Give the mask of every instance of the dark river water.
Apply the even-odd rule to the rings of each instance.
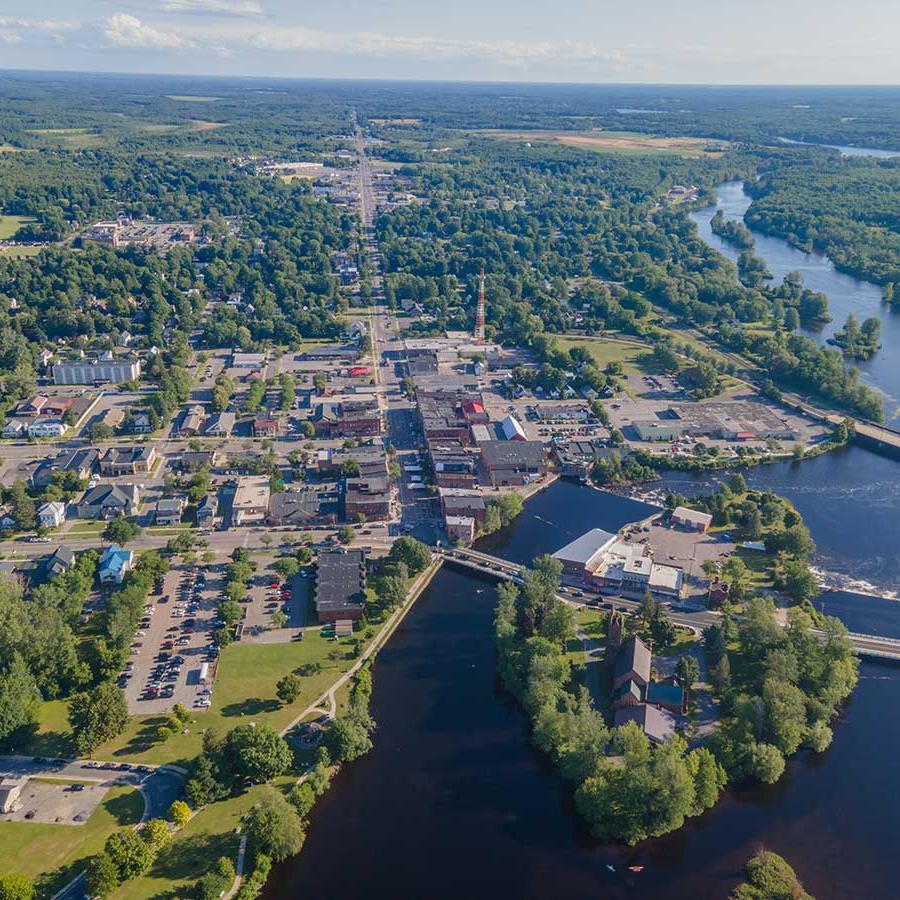
[[[755,239],[755,253],[765,261],[777,284],[790,272],[800,272],[806,287],[827,294],[833,322],[816,329],[800,328],[806,334],[822,345],[842,326],[851,312],[861,320],[875,316],[882,322],[882,347],[871,360],[857,363],[863,382],[882,392],[888,424],[900,424],[900,314],[884,304],[880,287],[837,271],[828,257],[817,253],[808,254],[793,247],[783,240],[751,229]],[[743,191],[743,182],[736,181],[719,184],[717,204],[690,214],[705,242],[736,263],[740,253],[735,247],[712,232],[709,222],[720,208],[727,220],[742,220],[752,201]]]
[[[677,833],[630,849],[599,844],[584,832],[573,809],[570,791],[544,759],[530,748],[524,717],[496,683],[492,637],[493,585],[445,568],[430,585],[379,657],[374,672],[373,716],[378,724],[372,753],[345,767],[313,813],[303,853],[274,870],[265,898],[421,898],[491,900],[498,898],[726,898],[739,879],[743,863],[761,844],[786,856],[817,900],[900,897],[895,863],[900,807],[893,800],[900,791],[900,717],[895,714],[900,668],[863,664],[859,686],[835,727],[834,744],[822,755],[799,754],[777,785],[729,791],[718,806]],[[801,509],[816,538],[823,562],[852,569],[877,555],[881,582],[896,585],[900,576],[896,549],[897,464],[853,448],[800,466],[781,464],[747,473],[751,482],[785,492]],[[523,515],[509,528],[481,542],[480,548],[520,561],[556,549],[591,526],[614,529],[648,511],[644,504],[560,481],[528,501]],[[900,606],[894,601],[853,594],[827,594],[825,611],[842,617],[852,629],[900,636]],[[685,492],[703,487],[702,481],[679,476],[668,483]],[[627,873],[625,865],[645,865],[642,874]]]

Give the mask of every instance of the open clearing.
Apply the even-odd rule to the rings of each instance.
[[[166,95],[167,99],[177,102],[192,103],[211,103],[219,100],[222,98],[215,96],[193,95]]]
[[[0,240],[6,240],[14,237],[14,236],[22,226],[32,223],[36,221],[34,217],[10,215],[0,215]]]
[[[97,132],[87,128],[53,128],[49,129],[32,129],[30,133],[49,139],[48,144],[52,146],[64,146],[70,149],[81,149],[101,146],[104,142],[103,136]]]
[[[722,143],[702,138],[678,137],[658,137],[635,132],[591,131],[584,132],[566,131],[511,131],[485,130],[476,133],[501,139],[534,142],[549,142],[603,152],[676,154],[686,156],[720,156]],[[715,146],[715,150],[705,149],[711,144]]]
[[[197,119],[191,119],[190,122],[191,130],[196,131],[209,131],[227,127],[229,123],[225,122],[219,122]]]

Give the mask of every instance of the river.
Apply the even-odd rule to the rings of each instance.
[[[881,287],[837,271],[827,256],[817,253],[806,253],[793,247],[782,239],[751,229],[755,240],[755,254],[764,259],[777,284],[789,273],[795,271],[801,274],[806,287],[827,294],[832,322],[818,328],[802,327],[801,331],[822,345],[841,327],[851,312],[861,320],[873,316],[882,322],[882,347],[871,360],[857,363],[863,381],[883,394],[887,424],[900,424],[900,315],[883,304]],[[743,191],[743,181],[725,182],[717,187],[717,201],[715,205],[690,213],[701,236],[708,244],[733,261],[737,261],[740,251],[712,232],[710,221],[720,208],[727,220],[742,220],[752,201]]]
[[[782,137],[778,139],[783,144],[805,147],[818,147],[838,151],[841,156],[847,158],[864,158],[889,159],[900,157],[900,151],[896,150],[879,149],[842,145],[834,145],[794,140]]]
[[[817,900],[900,897],[894,864],[900,808],[889,800],[900,791],[900,718],[894,714],[900,669],[864,663],[859,686],[835,727],[834,743],[823,755],[799,754],[777,785],[728,791],[718,806],[674,834],[630,849],[599,844],[585,833],[573,808],[570,792],[543,757],[530,748],[524,717],[496,683],[492,637],[493,585],[446,568],[434,580],[378,658],[374,673],[373,715],[378,725],[372,753],[343,769],[312,815],[306,846],[299,856],[275,868],[265,898],[416,898],[492,900],[498,897],[580,900],[590,896],[724,900],[740,878],[742,865],[761,843],[787,857]],[[784,463],[747,472],[750,482],[785,492],[805,514],[824,562],[853,569],[872,555],[881,558],[876,571],[883,583],[900,583],[900,559],[890,540],[896,537],[896,464],[854,447],[799,465]],[[514,525],[484,540],[479,547],[518,561],[556,549],[589,527],[616,528],[648,511],[643,503],[560,481],[530,500]],[[850,594],[827,594],[826,611],[843,617],[853,629],[900,635],[900,608],[892,601]],[[685,491],[700,489],[705,481],[674,474],[663,483]],[[645,865],[642,874],[627,873],[625,865]]]

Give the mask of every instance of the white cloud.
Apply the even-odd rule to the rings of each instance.
[[[260,17],[265,14],[262,5],[254,0],[162,0],[162,9],[166,12],[242,17]]]
[[[116,13],[106,20],[104,34],[109,42],[119,47],[142,49],[186,49],[198,47],[194,41],[174,31],[164,30],[143,22],[135,16],[125,13]]]

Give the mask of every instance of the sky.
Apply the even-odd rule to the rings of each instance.
[[[900,53],[895,49],[900,28],[900,3],[891,0],[618,0],[273,0],[0,0],[0,68],[210,75],[609,83],[820,84],[900,84]]]

